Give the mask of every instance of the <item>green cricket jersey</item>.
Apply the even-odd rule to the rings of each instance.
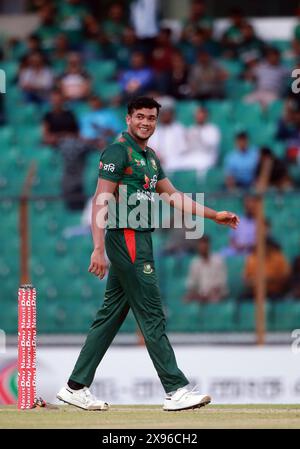
[[[99,169],[99,178],[106,179],[118,183],[118,187],[115,195],[115,201],[109,202],[109,213],[107,229],[124,228],[136,229],[140,231],[153,229],[153,218],[155,209],[156,183],[166,177],[160,163],[159,159],[152,148],[147,147],[144,151],[127,132],[123,132],[120,139],[106,148],[101,155]]]

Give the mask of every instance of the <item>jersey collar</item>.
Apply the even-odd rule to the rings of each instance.
[[[125,140],[137,151],[143,154],[145,154],[148,148],[147,145],[145,150],[143,150],[133,138],[128,132],[123,132],[122,135]]]

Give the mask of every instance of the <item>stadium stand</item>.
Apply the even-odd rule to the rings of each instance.
[[[1,297],[1,313],[0,324],[10,333],[17,333],[16,289],[19,282],[18,257],[19,242],[18,223],[19,194],[31,162],[35,161],[37,169],[30,205],[31,235],[32,245],[30,262],[33,282],[39,293],[39,333],[85,333],[104,296],[105,282],[91,277],[87,271],[92,245],[90,233],[66,238],[65,230],[81,224],[81,211],[67,211],[60,196],[63,161],[58,151],[43,143],[41,118],[50,106],[46,103],[42,105],[25,101],[18,82],[19,70],[27,61],[16,57],[25,44],[17,41],[13,44],[4,43],[4,55],[0,67],[5,70],[8,94],[4,96],[5,122],[0,128],[0,203],[2,235],[0,261]],[[185,99],[176,100],[176,117],[185,127],[193,124],[196,107],[205,104],[210,114],[210,120],[220,128],[222,137],[219,160],[201,179],[195,170],[176,171],[169,176],[179,189],[192,193],[204,191],[207,204],[213,208],[241,213],[244,191],[224,191],[224,159],[234,146],[234,136],[241,130],[247,130],[254,146],[268,146],[278,158],[287,164],[292,187],[287,190],[270,189],[265,198],[265,214],[272,224],[272,235],[280,244],[285,255],[291,263],[300,252],[299,162],[287,163],[285,150],[293,144],[287,140],[278,140],[276,136],[278,121],[289,107],[298,107],[286,88],[282,86],[283,94],[264,109],[257,103],[247,103],[244,98],[254,90],[254,84],[243,76],[245,65],[237,56],[229,60],[220,42],[216,42],[219,47],[218,63],[226,71],[225,98],[199,101],[186,94]],[[165,311],[168,317],[169,332],[241,332],[254,331],[254,300],[243,301],[239,300],[243,287],[243,274],[244,258],[239,256],[226,259],[228,273],[229,293],[225,300],[217,304],[184,303],[182,299],[186,290],[186,275],[193,255],[185,255],[179,261],[172,256],[158,257],[157,264]],[[92,92],[99,95],[109,108],[113,109],[124,123],[125,106],[118,77],[121,72],[116,55],[123,44],[118,41],[112,43],[109,57],[85,61],[84,68],[92,80]],[[273,331],[287,331],[298,326],[300,317],[300,302],[288,294],[278,302],[267,301],[267,329]],[[93,195],[97,180],[99,153],[98,148],[89,154],[85,167],[84,182],[87,197]],[[210,235],[214,252],[220,251],[228,242],[228,231],[217,227],[214,223],[206,223],[206,233]],[[285,57],[292,47],[292,41],[275,41],[264,43],[280,50],[283,65],[290,69],[291,61]],[[87,101],[69,103],[78,120],[87,109]],[[131,314],[122,327],[122,332],[136,332],[136,325]],[[163,238],[159,230],[152,235],[157,253]],[[159,97],[166,94],[160,83],[148,92]],[[49,63],[57,77],[61,75],[61,65]],[[86,36],[82,46],[75,49],[84,55],[88,41]],[[185,43],[187,48],[194,49],[191,42],[178,41],[175,46]],[[97,39],[102,31],[99,25]],[[210,38],[203,44],[208,47]],[[51,62],[49,50],[47,56]]]

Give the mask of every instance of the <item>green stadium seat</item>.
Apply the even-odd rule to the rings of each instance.
[[[286,144],[282,142],[276,141],[274,141],[271,146],[272,152],[273,150],[274,155],[280,158],[284,158],[286,149]],[[299,173],[299,168],[298,171]]]
[[[283,300],[280,302],[273,304],[272,317],[272,331],[282,331],[291,332],[292,330],[300,328],[300,306],[299,302],[291,300]]]
[[[232,301],[225,301],[215,304],[204,304],[202,311],[202,327],[203,331],[210,332],[216,332],[235,331],[235,303]]]
[[[6,334],[10,334],[17,335],[18,329],[18,317],[17,286],[15,292],[15,298],[9,298],[1,296],[1,306],[0,323],[0,327]]]
[[[108,101],[120,95],[122,91],[119,83],[114,81],[109,81],[111,82],[105,81],[107,82],[101,82],[94,84],[93,89],[95,93],[101,97],[104,101]]]
[[[228,275],[228,279],[229,293],[231,297],[238,299],[243,290],[244,286],[243,277],[243,272],[245,260],[244,257],[238,256],[227,257],[225,261]]]
[[[190,100],[192,101],[180,101],[176,103],[176,117],[178,121],[187,126],[189,126],[195,123],[195,113],[200,104],[199,102]]]
[[[116,62],[112,60],[108,60],[104,61],[94,61],[90,63],[86,64],[86,66],[87,70],[95,81],[97,83],[101,81],[108,80],[114,77],[116,73]]]
[[[255,301],[253,298],[252,300],[239,302],[236,306],[236,310],[237,330],[243,332],[255,331],[255,325],[256,321],[255,316]],[[267,301],[265,304],[265,308],[266,326],[268,330],[270,327],[270,322],[272,314],[272,305]]]
[[[8,125],[0,127],[0,140],[1,150],[2,148],[0,155],[1,160],[4,159],[5,159],[6,153],[6,151],[3,151],[3,146],[8,147],[8,148],[14,143],[14,139],[15,135],[14,136],[14,131],[13,127],[12,127]]]
[[[209,112],[211,121],[216,123],[219,125],[220,122],[224,122],[228,127],[228,123],[231,117],[232,111],[232,102],[227,100],[218,101],[214,100],[210,100],[207,104],[206,106]]]
[[[277,122],[281,117],[283,113],[284,109],[284,104],[283,100],[279,99],[274,101],[270,104],[269,105],[267,111],[268,120],[273,122]]]
[[[242,80],[232,79],[228,79],[225,84],[226,88],[226,93],[229,98],[236,101],[238,100],[242,100],[245,96],[251,93],[254,89],[254,84],[250,82]]]
[[[253,103],[235,102],[233,106],[233,112],[235,120],[238,121],[242,120],[242,126],[246,127],[249,125],[253,125],[253,123],[260,123],[262,119],[262,113],[260,105],[257,103]]]
[[[243,68],[242,64],[239,60],[235,59],[229,60],[231,59],[220,59],[219,62],[222,67],[227,71],[230,78],[236,78],[240,75]]]
[[[170,174],[170,179],[175,186],[180,190],[187,193],[194,193],[198,192],[198,178],[197,171],[195,170],[184,170],[180,171],[176,171]]]
[[[1,69],[4,70],[5,74],[6,83],[9,84],[10,84],[14,83],[17,79],[18,72],[19,66],[18,62],[13,60],[9,61],[10,60],[6,60],[1,61]]]
[[[223,168],[218,167],[214,167],[210,169],[209,169],[206,175],[205,184],[205,190],[208,192],[214,192],[222,189],[222,185],[224,184],[224,173]]]

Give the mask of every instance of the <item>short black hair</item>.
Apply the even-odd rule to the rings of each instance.
[[[161,107],[161,106],[157,101],[152,98],[148,97],[138,97],[131,99],[127,106],[128,112],[129,115],[133,115],[131,114],[136,110],[140,109],[145,108],[149,109],[156,108],[158,114]]]
[[[241,131],[237,133],[235,137],[237,138],[235,139],[248,139],[248,137],[249,137],[247,132],[245,131]]]

